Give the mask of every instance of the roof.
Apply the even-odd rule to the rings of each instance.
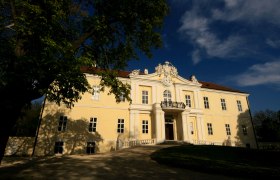
[[[198,82],[202,84],[201,88],[211,89],[225,91],[235,92],[242,93],[246,93],[235,89],[232,89],[232,88],[220,85],[210,82],[206,82],[200,81]]]
[[[198,81],[202,84],[201,88],[217,90],[224,91],[235,92],[242,93],[246,93],[239,90],[233,89],[232,88],[220,85],[210,82]],[[81,71],[84,73],[94,74],[99,73],[105,70],[98,68],[94,67],[90,67],[84,66],[82,68],[81,66]],[[113,70],[117,73],[117,77],[128,78],[129,78],[130,71],[117,70]],[[142,72],[140,72],[140,75],[144,75],[144,73]]]
[[[94,67],[90,67],[84,66],[80,68],[83,73],[96,74],[101,72],[105,70],[103,69],[98,68]],[[117,77],[128,78],[129,78],[129,74],[132,72],[120,70],[113,70],[117,73]]]

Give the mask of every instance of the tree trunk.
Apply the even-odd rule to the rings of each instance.
[[[24,105],[19,105],[23,103],[19,103],[15,102],[13,103],[17,105],[15,106],[10,106],[7,104],[3,104],[5,103],[1,102],[0,109],[1,115],[0,134],[0,166],[4,155],[6,146],[12,129],[16,123],[17,120],[19,116]],[[11,98],[11,101],[15,100]]]

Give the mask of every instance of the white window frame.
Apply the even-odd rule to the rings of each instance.
[[[124,133],[124,119],[118,119],[117,129],[117,133]]]
[[[227,110],[226,103],[225,99],[221,98],[221,106],[223,111]]]
[[[92,99],[95,100],[99,100],[100,98],[100,86],[93,86]]]
[[[142,120],[142,133],[144,134],[148,134],[148,128],[149,130],[148,125],[148,120]]]
[[[226,132],[226,134],[230,136],[231,135],[230,124],[225,124]]]
[[[187,107],[191,107],[191,96],[189,95],[185,95],[186,105]]]
[[[95,117],[91,117],[90,120],[89,124],[89,128],[88,131],[91,132],[96,132],[97,120],[97,118]]]
[[[119,98],[121,102],[125,102],[125,100],[124,93],[120,93],[122,94],[119,96]]]
[[[142,92],[142,104],[148,104],[148,93],[149,95],[148,91],[144,90]]]
[[[237,107],[239,112],[242,112],[242,105],[240,100],[237,100]]]
[[[58,126],[58,131],[62,131],[60,132],[66,131],[67,125],[67,116],[60,116]]]
[[[163,93],[164,101],[167,102],[172,101],[172,96],[170,91],[169,90],[165,90]]]
[[[208,97],[203,97],[204,101],[204,105],[205,109],[209,109],[210,107],[209,106],[209,102]]]
[[[207,123],[208,135],[213,135],[213,130],[212,123]]]

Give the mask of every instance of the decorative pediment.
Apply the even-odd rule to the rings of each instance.
[[[164,65],[159,64],[155,69],[157,75],[161,76],[163,75],[162,83],[166,86],[168,86],[172,85],[172,78],[177,77],[178,75],[177,69],[169,62],[167,60]]]

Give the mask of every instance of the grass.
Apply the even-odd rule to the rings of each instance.
[[[229,176],[241,177],[256,178],[280,178],[280,151],[274,151],[251,149],[241,148],[235,147],[217,146],[195,145],[183,145],[181,146],[176,146],[158,150],[151,155],[151,158],[159,163],[177,167],[195,170],[204,172],[222,174]]]

